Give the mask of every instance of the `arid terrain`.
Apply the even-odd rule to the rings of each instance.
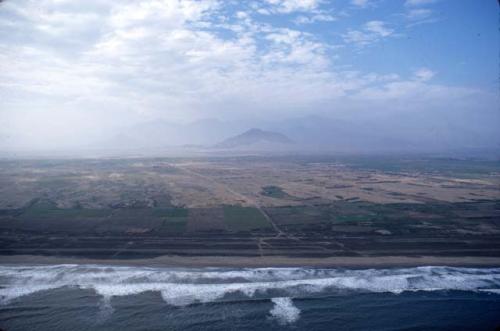
[[[161,257],[232,257],[239,257],[274,261],[281,257],[287,261],[303,259],[399,257],[500,258],[500,163],[496,161],[424,158],[300,156],[272,157],[251,157],[90,159],[70,160],[5,160],[0,162],[0,254],[3,258],[22,255],[38,255],[95,259],[131,259]]]

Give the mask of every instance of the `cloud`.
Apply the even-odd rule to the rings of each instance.
[[[421,20],[429,18],[433,13],[433,11],[429,9],[422,9],[418,8],[420,9],[413,9],[409,10],[406,16],[409,19],[414,21],[417,20]]]
[[[323,100],[326,96],[342,94],[342,89],[337,89],[336,76],[327,71],[331,61],[325,53],[327,46],[319,42],[311,35],[289,29],[281,29],[254,22],[248,17],[234,13],[240,20],[222,24],[218,17],[220,3],[213,1],[152,1],[105,3],[95,14],[81,13],[78,8],[53,7],[53,2],[47,1],[36,5],[30,1],[6,3],[0,15],[0,25],[12,27],[2,29],[0,41],[1,55],[0,83],[2,112],[28,112],[59,113],[71,110],[95,115],[98,123],[113,125],[112,117],[134,122],[142,118],[167,117],[172,120],[185,120],[209,116],[229,114],[236,108],[243,113],[250,108],[262,110],[281,107],[302,108]],[[236,33],[221,37],[219,26],[223,25]],[[55,20],[46,13],[55,13],[69,17]],[[91,19],[93,24],[89,27],[82,22]],[[275,100],[272,107],[267,100]],[[102,3],[93,0],[96,7]],[[23,12],[22,21],[18,14]]]
[[[401,104],[419,94],[426,95],[427,100],[447,100],[451,107],[455,102],[444,94],[474,98],[478,93],[431,84],[434,72],[422,67],[406,78],[396,72],[376,73],[377,69],[363,70],[350,66],[341,66],[337,62],[341,55],[332,41],[330,30],[321,35],[309,27],[282,23],[286,19],[302,24],[335,19],[321,7],[320,1],[284,1],[270,0],[265,4],[232,7],[226,2],[211,0],[125,0],[118,2],[103,0],[88,0],[84,2],[44,0],[17,0],[4,2],[0,11],[0,116],[4,124],[0,133],[26,133],[26,143],[45,145],[72,144],[94,138],[116,128],[152,119],[163,118],[173,122],[182,122],[209,117],[245,119],[249,117],[278,118],[313,112],[326,112],[366,105],[366,101],[399,98]],[[361,47],[391,38],[396,35],[394,26],[379,20],[372,20],[355,29],[348,30],[342,37],[346,43]],[[279,17],[276,21],[256,14],[256,10],[265,8]],[[380,109],[391,108],[389,103]],[[293,13],[285,19],[284,13]]]
[[[261,57],[266,64],[272,63],[273,65],[280,64],[298,64],[309,67],[307,68],[327,69],[329,62],[328,58],[325,55],[326,50],[324,45],[320,43],[310,39],[310,35],[295,30],[287,29],[280,29],[265,36],[265,38],[273,43],[269,51]]]
[[[315,10],[320,5],[320,0],[265,0],[265,2],[272,6],[268,9],[268,12],[288,13],[297,12],[307,12]]]
[[[343,34],[343,38],[346,43],[350,43],[359,46],[364,46],[372,44],[390,36],[393,35],[394,31],[393,29],[387,27],[386,23],[382,21],[369,21],[363,25],[362,30],[349,30],[347,33]]]
[[[386,37],[389,36],[393,33],[392,29],[387,28],[385,23],[381,21],[370,21],[365,24],[365,30],[372,32],[382,37]]]
[[[408,23],[407,27],[411,27],[423,24],[432,23],[437,22],[439,19],[434,15],[434,11],[429,9],[423,8],[413,8],[408,10],[406,14],[404,16],[408,22]]]
[[[305,16],[303,15],[298,17],[293,21],[297,24],[312,24],[318,22],[332,22],[337,20],[338,19],[334,16],[329,14],[319,13],[321,14],[315,14],[311,16]]]
[[[427,68],[421,68],[417,70],[414,73],[415,78],[420,81],[427,81],[433,78],[435,74],[435,72]]]
[[[431,4],[436,2],[438,0],[406,0],[405,5],[406,6],[410,6],[408,7],[415,6],[419,6]]]
[[[370,4],[370,0],[351,0],[351,4],[357,7],[364,8],[368,7]]]

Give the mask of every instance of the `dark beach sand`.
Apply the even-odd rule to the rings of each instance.
[[[172,267],[246,267],[310,267],[333,268],[374,268],[397,267],[435,266],[439,265],[463,267],[500,267],[500,257],[451,257],[429,256],[414,257],[398,256],[366,257],[338,257],[316,258],[294,258],[277,256],[263,257],[209,256],[162,256],[154,258],[134,259],[95,259],[48,256],[20,255],[13,255],[9,256],[0,256],[0,264],[46,265],[65,264],[91,264],[137,266]]]

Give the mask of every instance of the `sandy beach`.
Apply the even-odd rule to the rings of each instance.
[[[375,268],[398,267],[437,266],[476,267],[500,267],[500,257],[448,257],[426,256],[416,257],[394,256],[372,257],[338,257],[316,258],[294,258],[278,256],[262,257],[192,256],[187,257],[181,256],[163,256],[147,259],[97,259],[25,255],[15,255],[13,256],[0,256],[0,264],[7,265],[17,264],[28,265],[84,264],[165,267],[188,267],[192,268],[203,267],[290,267],[349,268]]]

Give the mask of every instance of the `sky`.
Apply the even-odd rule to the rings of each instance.
[[[225,1],[219,0],[3,0],[0,6],[0,147],[37,148],[41,147],[74,146],[135,124],[160,119],[175,123],[184,123],[209,118],[237,121],[271,118],[276,119],[314,115],[360,121],[365,118],[378,117],[394,122],[410,113],[417,113],[431,121],[445,116],[477,121],[470,125],[494,131],[499,119],[499,81],[498,2],[494,0],[300,0]]]

